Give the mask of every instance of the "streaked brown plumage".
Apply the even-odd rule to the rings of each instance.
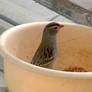
[[[51,66],[54,62],[57,56],[57,46],[56,35],[60,29],[60,28],[64,26],[60,24],[55,22],[53,22],[48,24],[47,24],[45,28],[44,29],[43,33],[42,40],[39,47],[38,48],[32,60],[31,64],[38,65],[36,66],[48,67],[50,65]]]

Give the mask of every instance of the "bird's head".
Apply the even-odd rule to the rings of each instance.
[[[47,24],[45,28],[44,33],[47,33],[52,36],[55,36],[62,27],[63,27],[65,26],[55,22],[50,22],[52,23]]]

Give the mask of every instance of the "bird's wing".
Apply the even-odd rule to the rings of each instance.
[[[54,48],[49,47],[41,48],[39,47],[34,56],[33,61],[32,59],[32,64],[34,64],[40,66],[46,64],[47,64],[52,61],[55,57],[54,53],[52,52],[54,52]]]
[[[32,60],[31,64],[35,64],[36,66],[36,62],[38,64],[40,60],[41,55],[41,51],[42,51],[40,47],[39,47],[35,53]]]
[[[54,52],[53,54],[54,49],[49,47],[46,48],[46,47],[42,49],[39,57],[39,66],[50,63],[55,57]]]

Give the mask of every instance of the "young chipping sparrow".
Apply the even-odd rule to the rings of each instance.
[[[57,51],[58,53],[57,49],[58,51],[57,45],[56,36],[59,30],[63,27],[65,26],[55,22],[50,22],[52,23],[47,24],[45,28],[44,29],[42,39],[40,45],[37,50],[36,53],[35,53],[31,63],[32,64],[39,66],[45,67],[48,68],[52,68],[53,66],[54,64],[55,66],[57,55],[58,54]]]

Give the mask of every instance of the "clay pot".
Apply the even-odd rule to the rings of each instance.
[[[9,92],[92,92],[92,46],[92,28],[89,27],[76,24],[68,23],[60,23],[65,25],[63,29],[58,33],[57,37],[59,52],[59,54],[56,68],[60,70],[56,70],[48,69],[40,67],[30,64],[31,61],[34,54],[40,43],[44,27],[48,22],[37,22],[35,23],[30,23],[17,26],[10,29],[5,32],[1,35],[0,42],[0,52],[4,59],[4,63],[5,77],[9,90]],[[60,71],[68,68],[70,67],[81,67],[88,71],[90,72],[72,72]]]

